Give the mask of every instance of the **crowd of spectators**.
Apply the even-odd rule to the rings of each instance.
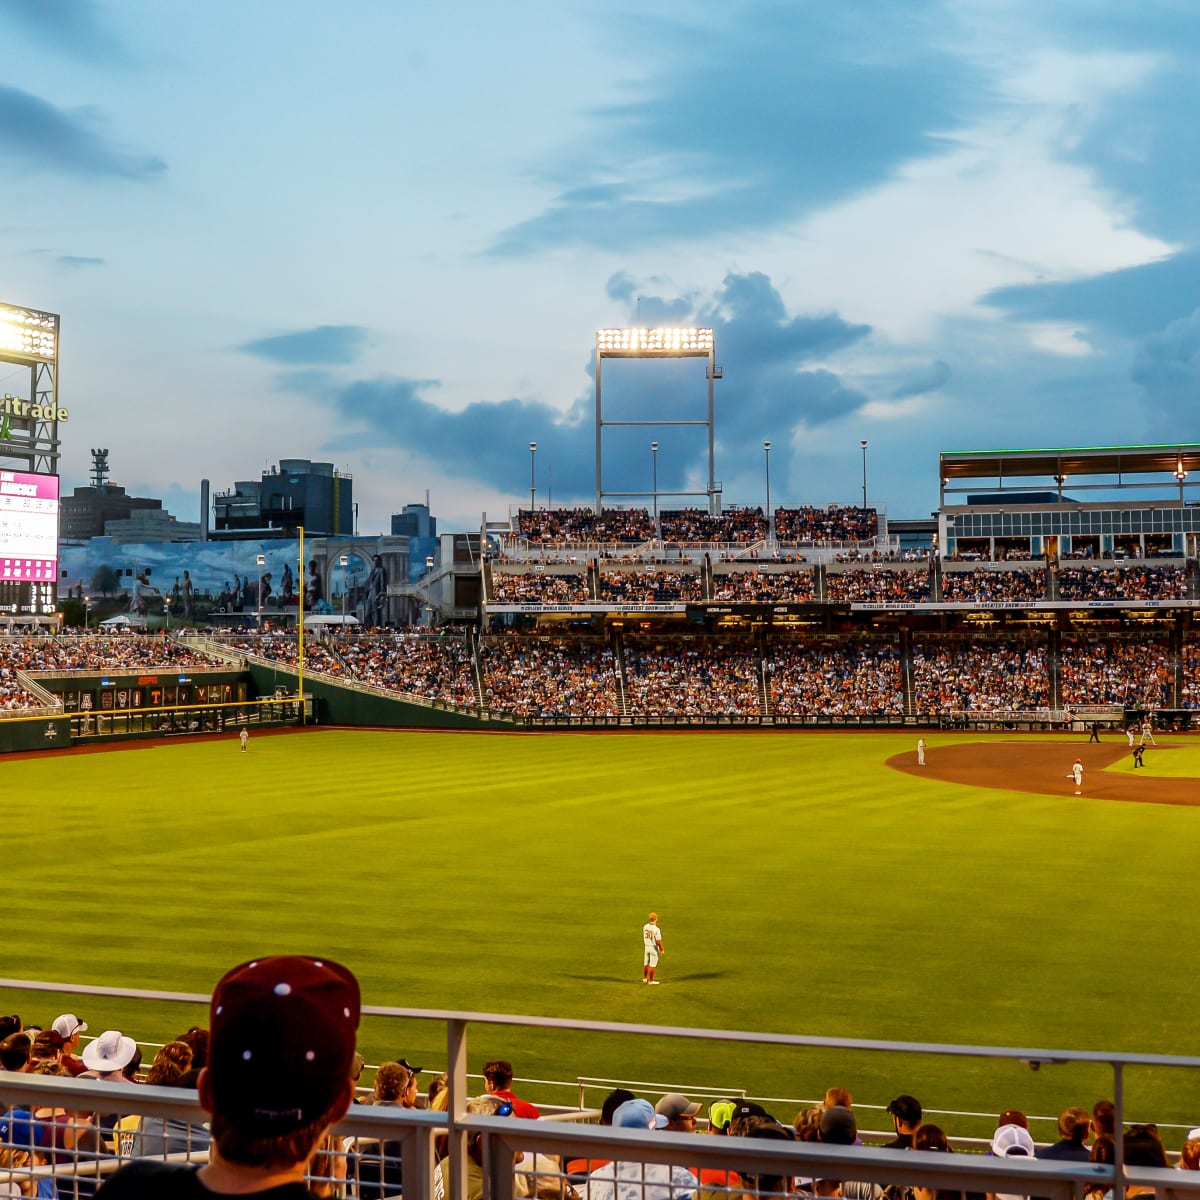
[[[602,572],[600,579],[600,600],[605,603],[628,604],[698,602],[703,599],[703,579],[699,572],[685,572],[665,570],[647,571],[618,571],[609,569]]]
[[[769,647],[765,665],[772,711],[780,716],[902,714],[904,705],[902,661],[899,645],[894,641],[834,639],[788,640]]]
[[[977,569],[970,572],[946,571],[941,572],[942,599],[947,602],[965,602],[984,603],[1038,601],[1047,599],[1047,571],[1042,568],[1027,570],[987,570]]]
[[[680,509],[665,509],[659,511],[659,527],[661,540],[665,542],[688,543],[728,543],[745,544],[763,540],[768,535],[768,522],[761,508],[730,508],[715,516],[700,508],[691,507]]]
[[[553,641],[514,636],[481,639],[478,654],[487,708],[523,717],[585,716],[620,716],[619,668],[610,644],[562,639]]]
[[[833,602],[877,603],[882,602],[928,602],[931,598],[930,574],[925,568],[899,569],[873,567],[865,570],[829,571],[826,577],[826,600]]]
[[[684,642],[658,643],[630,639],[624,650],[629,715],[644,716],[750,715],[761,713],[760,664],[757,648],[745,644]]]
[[[1182,650],[1182,689],[1179,707],[1193,710],[1200,709],[1200,642],[1185,641]]]
[[[518,533],[529,541],[549,545],[567,546],[582,543],[639,543],[652,540],[655,536],[654,521],[646,508],[617,509],[606,508],[598,515],[589,507],[520,510],[518,517]]]
[[[358,1137],[336,1126],[348,1110],[367,1117],[371,1107],[449,1112],[449,1076],[397,1057],[368,1068],[357,1048],[362,1012],[360,985],[348,969],[327,959],[267,955],[227,972],[214,989],[206,1026],[193,1025],[149,1054],[152,1046],[111,1028],[83,1042],[89,1025],[74,1013],[63,1013],[43,1028],[13,1015],[0,1017],[0,1076],[32,1075],[89,1082],[89,1104],[65,1090],[47,1104],[0,1107],[0,1195],[75,1200],[133,1195],[297,1195],[372,1200],[400,1194],[406,1172],[406,1137]],[[911,1093],[899,1093],[862,1128],[853,1095],[845,1086],[828,1086],[820,1102],[803,1104],[789,1122],[742,1094],[702,1103],[674,1090],[649,1100],[622,1085],[607,1093],[594,1116],[598,1126],[646,1135],[645,1154],[572,1159],[540,1152],[511,1155],[512,1194],[520,1200],[707,1200],[712,1197],[841,1197],[847,1200],[963,1200],[978,1193],[943,1192],[921,1184],[920,1155],[956,1153],[949,1134]],[[1103,1098],[1089,1108],[1068,1104],[1053,1123],[1006,1107],[989,1126],[987,1157],[1078,1166],[1113,1164],[1117,1107]],[[746,1160],[705,1154],[708,1166],[665,1165],[652,1143],[658,1130],[670,1135],[760,1140],[771,1143],[771,1175],[759,1173]],[[540,1122],[543,1110],[517,1092],[512,1063],[496,1058],[482,1064],[483,1093],[465,1100],[467,1114]],[[1171,1160],[1158,1125],[1137,1123],[1122,1130],[1125,1164],[1134,1168],[1171,1168]],[[837,1146],[838,1180],[811,1178],[803,1172],[812,1159],[774,1153],[789,1141]],[[462,1145],[466,1195],[476,1200],[486,1195],[484,1135],[470,1132]],[[186,1115],[168,1120],[145,1115],[137,1092],[143,1087],[176,1089]],[[879,1176],[880,1150],[903,1151],[911,1186],[854,1182],[855,1175]],[[434,1196],[448,1194],[450,1136],[440,1132],[433,1137]],[[1178,1137],[1177,1170],[1200,1170],[1200,1128]],[[1106,1179],[1092,1172],[1083,1193],[1087,1200],[1105,1200]],[[1128,1194],[1154,1193],[1138,1184]]]
[[[756,569],[713,574],[713,600],[719,602],[754,603],[798,603],[812,600],[815,592],[814,574],[813,570],[775,572]]]
[[[1178,566],[1159,566],[1151,567],[1139,565],[1127,567],[1060,567],[1058,571],[1058,595],[1061,600],[1089,600],[1112,599],[1152,600],[1184,599],[1187,595],[1185,568]]]
[[[553,574],[546,572],[503,572],[493,569],[491,576],[491,589],[490,602],[498,604],[580,604],[590,602],[591,597],[587,574],[583,571],[566,574]]]
[[[1128,638],[1080,634],[1063,634],[1061,642],[1061,698],[1064,705],[1120,704],[1130,708],[1157,708],[1169,706],[1172,698],[1170,658],[1166,636],[1136,635]]]
[[[809,507],[775,509],[775,537],[778,542],[822,545],[869,541],[877,537],[879,530],[877,509],[857,506],[840,506],[832,505],[824,509]]]
[[[1047,646],[1041,641],[1030,637],[1016,636],[1006,640],[969,638],[953,641],[929,637],[915,637],[911,654],[913,706],[917,713],[964,711],[1029,710],[1048,706],[1050,696]]]
[[[0,638],[0,668],[47,672],[79,670],[119,670],[125,668],[139,671],[170,667],[197,668],[216,665],[209,658],[188,646],[161,635],[123,632],[103,635]]]

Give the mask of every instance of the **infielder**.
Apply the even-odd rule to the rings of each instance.
[[[659,981],[654,978],[657,965],[659,958],[664,952],[663,942],[657,924],[658,918],[656,913],[651,912],[646,923],[643,927],[644,955],[643,966],[643,982],[650,985],[658,985]]]
[[[1076,790],[1074,795],[1081,796],[1083,773],[1084,767],[1078,756],[1075,760],[1068,778],[1074,780]]]
[[[1141,744],[1144,746],[1148,744],[1157,746],[1154,737],[1152,719],[1148,715],[1144,720],[1141,729]]]
[[[917,745],[917,757],[918,765],[925,766],[925,756],[926,742],[922,735],[918,740]]]

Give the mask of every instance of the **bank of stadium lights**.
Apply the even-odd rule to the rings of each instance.
[[[58,317],[52,314],[0,303],[0,356],[52,363],[56,361],[56,347],[58,327]]]
[[[713,346],[713,330],[709,328],[612,328],[598,330],[596,336],[597,349],[603,354],[657,355],[699,355],[711,353]]]

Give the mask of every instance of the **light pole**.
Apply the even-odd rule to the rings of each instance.
[[[88,630],[90,621],[90,610],[92,599],[89,595],[84,597],[85,619],[85,634]]]
[[[652,441],[650,446],[652,453],[652,484],[653,506],[653,521],[656,541],[659,537],[657,474],[657,457],[659,446],[658,441]]]
[[[868,441],[864,439],[860,442],[862,453],[862,506],[864,510],[867,508],[867,453]]]
[[[771,506],[769,457],[771,446],[770,440],[763,440],[765,463],[766,508],[768,523],[768,540],[772,545],[774,542],[774,520]]]
[[[256,563],[258,570],[258,582],[256,591],[257,605],[257,626],[260,634],[262,629],[263,595],[262,593],[264,568],[266,564],[266,557],[263,553],[256,556]]]
[[[529,441],[529,447],[531,458],[531,466],[530,487],[531,501],[530,506],[531,512],[535,510],[535,499],[536,495],[535,478],[535,466],[537,445],[536,441]]]
[[[1179,485],[1179,499],[1181,511],[1185,507],[1184,494],[1184,483],[1189,473],[1183,468],[1182,461],[1179,461],[1175,472],[1175,476]]]
[[[344,554],[339,557],[339,563],[342,573],[342,615],[343,619],[342,624],[345,625],[346,612],[347,574],[347,570],[349,562],[348,556]]]

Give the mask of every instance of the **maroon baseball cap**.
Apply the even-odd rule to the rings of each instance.
[[[329,1110],[345,1091],[351,1076],[361,1004],[359,983],[347,968],[330,960],[298,956],[274,956],[248,962],[229,971],[216,986],[211,1003],[208,1065],[214,1110],[258,1137],[274,1137],[305,1127]]]

